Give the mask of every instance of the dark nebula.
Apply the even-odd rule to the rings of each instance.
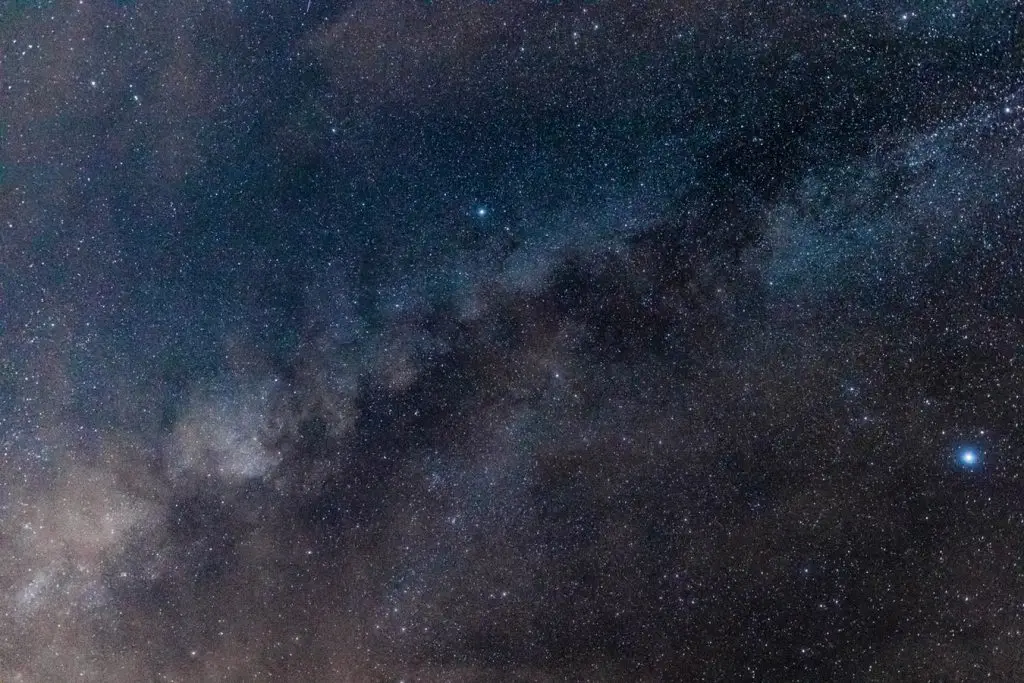
[[[757,2],[742,0],[615,2],[348,0],[197,2],[5,0],[0,12],[0,677],[2,682],[289,681],[1024,681],[1024,10],[1016,0]]]

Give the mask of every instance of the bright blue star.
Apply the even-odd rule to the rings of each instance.
[[[981,459],[979,452],[973,448],[963,448],[957,455],[957,462],[963,467],[967,469],[972,469],[980,465]]]
[[[475,211],[476,215],[480,218],[486,217],[488,213],[487,207],[483,206],[478,206]]]

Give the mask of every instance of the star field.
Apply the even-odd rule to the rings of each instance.
[[[296,3],[13,0],[0,10],[0,681],[26,681],[1007,681],[1024,680],[1024,231],[1024,26],[1018,2],[574,2],[323,0]]]

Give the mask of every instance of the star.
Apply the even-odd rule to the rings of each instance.
[[[968,469],[972,469],[980,464],[980,457],[978,451],[972,448],[967,448],[960,451],[957,456],[959,464]]]

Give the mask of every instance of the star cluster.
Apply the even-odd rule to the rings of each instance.
[[[2,681],[904,681],[1024,679],[1024,421],[1024,92],[1021,8],[1017,2],[516,2],[312,1],[307,3],[18,0],[0,10],[0,669]]]

